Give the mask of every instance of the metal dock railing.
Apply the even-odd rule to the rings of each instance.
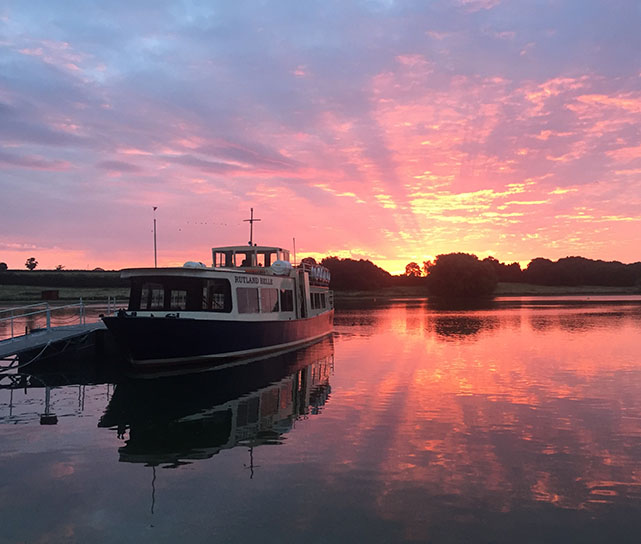
[[[0,341],[0,360],[15,356],[26,351],[45,350],[49,346],[58,342],[67,341],[105,327],[99,318],[87,320],[86,304],[81,300],[77,303],[59,306],[52,306],[47,303],[32,304],[8,309],[0,310],[0,329],[8,329],[4,334],[6,338]],[[115,298],[109,297],[105,313],[109,315],[115,311],[116,303]],[[16,334],[23,331],[22,326],[24,326],[24,333]]]

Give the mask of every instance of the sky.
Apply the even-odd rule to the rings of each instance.
[[[129,1],[4,0],[0,5],[0,260],[17,270],[33,255],[41,268],[118,268],[153,265],[153,209],[156,205],[158,265],[179,265],[191,259],[211,264],[211,246],[247,244],[250,207],[261,222],[254,224],[254,242],[293,249],[294,239],[298,256],[367,258],[392,273],[402,272],[409,261],[422,262],[443,253],[464,252],[525,265],[532,259],[577,256],[631,263],[641,259],[641,2],[630,0],[437,0]]]

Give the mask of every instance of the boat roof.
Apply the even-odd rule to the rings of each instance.
[[[270,252],[277,251],[288,251],[283,248],[272,246],[265,246],[251,245],[245,244],[247,245],[225,246],[213,247],[212,251],[222,252],[227,251],[243,252],[252,251],[266,251]]]

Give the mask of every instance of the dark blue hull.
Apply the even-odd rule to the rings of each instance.
[[[256,356],[294,347],[329,334],[332,329],[333,309],[318,316],[304,319],[281,321],[224,321],[220,320],[162,317],[117,316],[102,318],[106,325],[113,335],[116,341],[134,363],[147,364],[160,364],[175,363],[183,361],[216,360],[223,364],[235,359]]]

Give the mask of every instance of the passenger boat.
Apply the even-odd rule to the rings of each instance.
[[[331,333],[333,324],[333,293],[329,290],[330,272],[324,266],[303,262],[298,267],[291,264],[289,250],[278,247],[255,245],[212,247],[213,266],[191,261],[174,268],[142,268],[121,270],[121,277],[130,279],[131,287],[128,309],[119,311],[113,316],[103,317],[103,321],[133,365],[140,367],[189,363],[207,360],[209,365],[227,365],[235,360],[266,355],[304,345]]]

